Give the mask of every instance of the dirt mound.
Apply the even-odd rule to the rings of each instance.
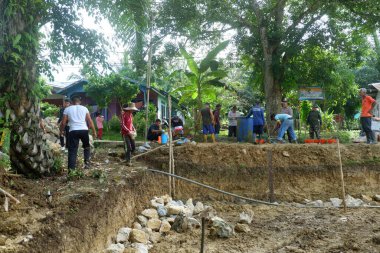
[[[337,145],[265,145],[259,146],[248,144],[219,144],[206,144],[188,145],[174,148],[176,174],[188,178],[208,184],[217,188],[246,196],[264,200],[268,200],[268,176],[269,160],[271,160],[274,177],[274,191],[278,200],[287,201],[302,201],[306,198],[311,199],[327,199],[340,196],[341,186]],[[359,145],[342,145],[341,149],[347,192],[354,196],[379,194],[380,190],[380,145]],[[144,159],[151,163],[153,167],[168,171],[168,149],[162,149]],[[203,189],[177,180],[179,195],[182,189],[186,192],[194,191],[198,197],[206,196],[215,197],[219,199],[224,197]]]

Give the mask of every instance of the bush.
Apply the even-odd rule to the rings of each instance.
[[[41,109],[43,112],[43,116],[46,117],[57,117],[60,110],[60,108],[54,105],[50,104],[46,102],[42,102],[44,103],[41,103]]]
[[[118,116],[114,115],[115,116],[112,116],[111,120],[107,122],[107,125],[110,131],[119,132],[120,130],[120,120]]]
[[[145,132],[145,124],[146,120],[145,119],[146,115],[146,111],[144,110],[140,110],[142,111],[137,112],[134,117],[134,125],[137,131],[137,134],[140,136],[144,136]],[[149,104],[148,121],[148,127],[155,121],[156,117],[156,110],[157,112],[155,105],[151,104]]]

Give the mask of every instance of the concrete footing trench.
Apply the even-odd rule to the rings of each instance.
[[[380,194],[380,145],[342,145],[341,150],[346,194],[361,201],[359,208],[349,208],[346,212],[341,208],[335,208],[330,198],[342,198],[342,190],[337,145],[263,145],[237,144],[189,144],[174,148],[175,174],[197,181],[222,190],[246,197],[266,201],[276,201],[280,206],[261,205],[212,191],[176,178],[174,200],[181,200],[184,204],[190,197],[194,204],[200,202],[211,207],[216,215],[236,227],[241,213],[250,213],[254,216],[245,231],[236,232],[229,238],[220,238],[211,235],[210,226],[206,231],[206,252],[380,252],[380,208],[368,208],[380,205],[376,196]],[[12,205],[9,212],[0,211],[0,235],[6,238],[0,245],[0,252],[104,252],[110,244],[115,243],[119,228],[133,228],[138,216],[146,209],[152,208],[151,200],[169,193],[168,176],[147,171],[146,167],[168,172],[168,147],[138,158],[133,167],[127,167],[122,161],[122,149],[116,148],[111,150],[104,148],[97,150],[94,160],[94,167],[81,179],[70,181],[61,176],[37,181],[23,178],[12,178],[0,174],[0,182],[11,189],[13,194],[21,198],[21,206]],[[149,245],[149,252],[200,252],[201,229],[197,227],[183,233],[172,230],[160,235],[160,239]],[[53,192],[53,202],[47,203],[44,194],[48,188]],[[124,252],[142,252],[132,248],[129,242]],[[25,241],[27,235],[32,235],[32,239]]]

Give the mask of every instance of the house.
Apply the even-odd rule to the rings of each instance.
[[[70,98],[76,95],[80,96],[82,100],[82,105],[89,107],[91,114],[100,111],[95,101],[88,96],[84,88],[85,85],[88,84],[88,80],[84,79],[80,79],[72,82],[58,83],[51,83],[53,90],[52,94],[42,101],[61,107],[63,103],[64,98]],[[149,94],[149,102],[157,107],[157,118],[166,119],[169,117],[168,102],[168,98],[169,94],[166,92],[153,87],[151,87]],[[134,100],[132,100],[140,110],[145,108],[145,104],[147,92],[147,88],[145,84],[140,84],[135,80],[125,77],[128,81],[139,86],[139,92]],[[102,109],[101,112],[107,121],[111,119],[115,115],[120,116],[121,112],[121,109],[119,105],[116,101],[112,101],[106,109]],[[183,114],[180,109],[185,109],[178,106],[178,100],[172,97],[172,115],[177,115],[184,120]]]

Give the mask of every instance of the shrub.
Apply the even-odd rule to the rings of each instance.
[[[134,117],[134,125],[137,131],[137,134],[140,136],[144,136],[145,132],[145,124],[146,120],[145,119],[146,115],[146,111],[144,110],[140,110],[142,111],[137,112]],[[156,117],[156,109],[155,105],[151,104],[149,104],[148,121],[148,127],[155,121]]]
[[[118,116],[114,115],[115,116],[112,116],[111,120],[107,122],[107,125],[110,131],[112,131],[116,132],[120,131],[120,120]]]
[[[43,112],[44,117],[57,117],[59,112],[60,108],[54,105],[50,104],[46,102],[42,102],[44,103],[41,103],[41,109]]]

